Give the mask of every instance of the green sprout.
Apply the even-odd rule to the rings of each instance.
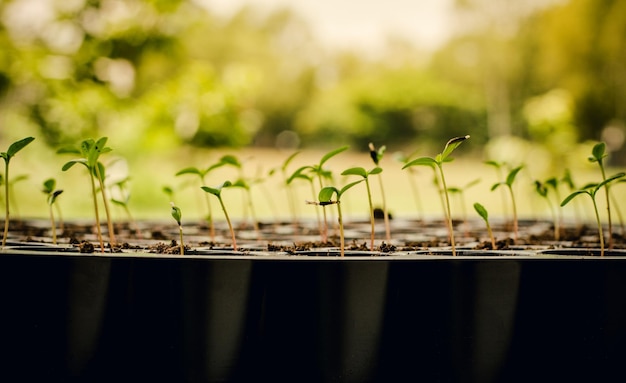
[[[257,239],[260,239],[260,234],[258,222],[256,218],[254,207],[252,202],[251,187],[249,183],[244,179],[240,178],[229,186],[241,188],[245,190],[248,198],[245,200],[247,201],[249,210],[250,210],[253,222],[253,225]]]
[[[256,216],[253,202],[253,198],[251,188],[251,182],[247,180],[243,173],[243,166],[241,161],[236,157],[232,155],[224,155],[219,161],[224,165],[231,165],[238,169],[239,173],[239,178],[231,186],[243,188],[244,192],[244,200],[242,204],[246,209],[244,215],[245,220],[247,217],[247,212],[250,213],[254,229],[258,237],[259,233],[259,225]]]
[[[185,249],[183,233],[182,218],[182,214],[181,209],[174,204],[174,202],[170,202],[171,208],[171,214],[177,223],[179,228],[180,248],[180,255],[184,255],[184,249]]]
[[[468,236],[467,213],[465,196],[465,192],[470,188],[480,182],[480,179],[476,179],[471,181],[462,187],[449,187],[448,190],[449,193],[458,195],[459,197],[461,207],[462,211],[464,225],[466,229],[466,236]]]
[[[606,145],[603,141],[595,145],[592,149],[592,155],[587,159],[591,162],[597,162],[601,171],[603,181],[607,179],[606,176],[605,168],[603,163],[603,159],[609,155],[606,152]],[[608,223],[608,227],[609,249],[613,249],[613,236],[611,211],[610,196],[610,188],[608,182],[604,188],[605,192],[606,203]]]
[[[57,198],[64,190],[55,190],[56,184],[56,179],[50,178],[44,181],[42,190],[45,195],[46,193],[47,201],[49,208],[49,213],[51,225],[52,237],[53,244],[57,245],[57,239],[56,224],[54,216],[54,211],[53,206],[55,203]]]
[[[496,244],[492,229],[490,224],[489,221],[488,211],[486,209],[482,204],[478,203],[474,203],[474,206],[473,204],[475,210],[485,222],[489,237],[490,237],[491,245],[493,250],[496,250]]]
[[[369,209],[371,228],[371,240],[370,249],[374,251],[375,229],[375,225],[374,210],[372,201],[371,192],[369,181],[369,176],[372,175],[379,174],[382,172],[382,168],[376,167],[368,171],[361,167],[355,167],[346,170],[341,173],[341,175],[356,175],[362,177],[365,182],[367,191],[369,205]]]
[[[9,202],[10,198],[9,186],[10,182],[9,171],[9,165],[12,158],[21,150],[26,146],[31,143],[34,139],[33,137],[27,137],[11,144],[6,152],[1,152],[0,155],[4,160],[5,164],[4,182],[5,188],[5,217],[4,232],[2,244],[3,249],[6,245],[9,228],[10,214]]]
[[[127,215],[128,219],[139,239],[142,239],[142,235],[140,230],[130,210],[129,205],[130,197],[130,193],[127,189],[127,185],[129,181],[129,176],[123,179],[118,181],[113,185],[118,189],[119,193],[120,199],[115,198],[111,198],[111,202],[121,207]]]
[[[560,219],[552,200],[550,198],[548,194],[550,187],[555,190],[556,197],[559,202],[561,199],[558,193],[558,182],[556,178],[553,177],[543,182],[536,180],[535,183],[535,189],[538,194],[546,200],[549,206],[553,220],[554,230],[554,237],[555,241],[559,241],[560,237]]]
[[[309,171],[318,178],[320,190],[323,188],[323,179],[332,176],[329,171],[324,169],[323,165],[329,160],[340,153],[346,151],[350,146],[344,146],[326,153],[320,160],[318,164],[308,166],[304,166],[296,170],[289,179],[302,178],[303,171]],[[322,205],[323,219],[323,225],[320,224],[320,231],[322,242],[326,242],[328,237],[328,230],[327,217],[325,207],[325,205]],[[318,217],[318,223],[321,221]]]
[[[501,162],[493,160],[489,160],[484,162],[484,164],[494,167],[498,181],[504,179],[503,169],[507,166],[507,162]],[[508,216],[508,206],[506,202],[506,192],[504,189],[500,189],[501,191],[501,195],[502,209],[504,216]]]
[[[496,183],[491,187],[491,191],[495,190],[499,187],[503,185],[507,187],[510,196],[513,214],[513,224],[514,240],[517,241],[518,239],[518,220],[516,203],[515,196],[513,189],[513,185],[517,175],[524,165],[520,165],[509,172],[507,176],[505,181]]]
[[[391,242],[391,235],[389,217],[386,200],[383,184],[382,173],[382,168],[381,171],[377,173],[380,187],[383,206],[384,221],[386,233],[386,238],[387,242]],[[370,142],[369,145],[370,155],[376,167],[379,167],[380,162],[382,159],[387,146],[383,145],[377,150],[373,143]]]
[[[201,185],[206,184],[206,178],[207,174],[213,170],[222,166],[224,162],[220,161],[204,169],[200,169],[196,167],[188,167],[181,170],[176,173],[175,176],[178,176],[186,174],[190,174],[197,175],[200,179]],[[213,219],[212,208],[208,195],[206,195],[205,199],[207,206],[207,215],[206,217],[209,228],[209,234],[212,241],[214,241],[215,236],[215,232]],[[173,194],[172,189],[164,189],[165,194]]]
[[[307,203],[324,207],[331,204],[336,204],[337,208],[339,230],[340,232],[340,254],[343,258],[345,251],[345,243],[343,221],[341,206],[341,197],[345,192],[354,186],[365,180],[363,179],[345,185],[342,189],[338,189],[333,186],[328,186],[321,189],[318,195],[318,201],[310,202],[309,200]],[[332,198],[335,193],[338,198],[333,201]]]
[[[283,178],[282,181],[286,191],[287,198],[288,208],[292,217],[292,221],[296,226],[298,220],[294,195],[294,192],[291,183],[289,182],[289,178],[287,171],[287,167],[291,162],[301,151],[296,151],[286,158],[286,159],[282,164],[280,168],[281,173]],[[271,176],[278,170],[275,168],[270,170],[268,175]]]
[[[443,168],[443,163],[451,161],[450,154],[462,143],[471,137],[467,134],[466,136],[458,137],[450,139],[446,144],[443,151],[434,158],[428,157],[421,157],[411,161],[404,165],[403,169],[417,165],[434,167],[438,168],[443,192],[445,196],[445,207],[444,211],[446,218],[453,255],[456,256],[456,249],[454,237],[454,232],[450,207],[450,203]]]
[[[236,239],[233,227],[225,205],[222,198],[221,193],[224,188],[234,186],[230,181],[225,181],[219,186],[215,188],[204,186],[201,187],[202,190],[215,196],[218,198],[220,204],[229,228],[232,240],[233,248],[234,251],[237,251]]]
[[[307,181],[310,187],[312,198],[314,199],[317,197],[316,194],[313,177],[311,175],[307,174],[307,170],[310,170],[310,167],[301,167],[295,171],[290,175],[286,181],[288,185],[292,184],[294,180],[299,179]],[[319,232],[321,236],[323,232],[321,217],[320,213],[318,209],[316,209],[316,215]]]
[[[100,227],[100,223],[95,180],[98,180],[105,210],[107,220],[110,244],[112,247],[116,244],[114,231],[110,214],[104,185],[105,173],[105,169],[103,164],[99,160],[100,155],[110,152],[112,149],[105,146],[108,139],[107,137],[102,137],[96,141],[89,139],[82,141],[81,145],[79,150],[71,148],[58,150],[58,153],[70,153],[83,155],[83,158],[75,159],[70,161],[63,165],[62,170],[66,171],[76,164],[81,164],[85,166],[89,172],[96,219],[96,223],[98,238],[102,252],[104,252],[104,245]]]
[[[597,225],[600,244],[601,252],[601,256],[605,255],[604,254],[605,246],[603,230],[598,210],[596,199],[596,194],[604,185],[605,189],[608,185],[608,184],[622,177],[626,176],[626,173],[622,172],[614,175],[608,178],[597,184],[589,184],[583,187],[583,188],[572,193],[563,200],[560,205],[562,207],[569,203],[573,198],[579,195],[583,194],[587,194],[591,198],[595,215]]]

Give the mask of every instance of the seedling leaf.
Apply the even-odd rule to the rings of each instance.
[[[348,146],[345,146],[338,148],[329,152],[324,155],[320,161],[319,166],[321,167],[327,161],[334,156],[348,149],[350,147]]]
[[[421,165],[424,166],[428,166],[432,167],[436,165],[437,165],[437,161],[434,159],[430,157],[422,157],[411,161],[404,165],[402,169],[404,169],[408,167]]]
[[[482,220],[488,221],[488,213],[486,209],[482,204],[478,203],[474,203],[474,206],[473,204],[475,211],[484,219]]]
[[[569,195],[561,202],[560,206],[562,207],[569,203],[572,199],[578,195],[582,194],[586,194],[591,195],[590,191],[585,189],[586,190],[579,190],[574,192]]]
[[[360,167],[353,167],[355,168],[350,168],[345,170],[340,174],[343,175],[357,175],[362,177],[365,178],[368,176],[368,173],[364,168]]]
[[[466,140],[470,138],[470,135],[464,135],[466,136],[451,138],[446,144],[442,153],[441,154],[441,161],[445,161],[448,156],[462,143]]]
[[[23,139],[22,139],[11,144],[8,149],[6,153],[9,159],[26,146],[34,140],[34,137],[27,137]]]
[[[604,142],[600,142],[595,145],[592,149],[592,156],[588,158],[590,162],[601,162],[603,158],[604,158],[608,155],[605,152],[606,148],[606,144]]]

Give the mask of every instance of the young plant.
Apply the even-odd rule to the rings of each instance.
[[[445,198],[445,213],[453,256],[456,256],[456,249],[454,237],[454,232],[450,207],[450,203],[443,168],[443,164],[452,160],[449,156],[456,148],[466,140],[471,137],[467,134],[466,136],[458,137],[450,139],[446,144],[443,151],[434,158],[428,157],[421,157],[411,161],[404,165],[403,169],[418,165],[435,167],[439,170],[439,174],[441,185]]]
[[[294,180],[299,179],[307,181],[310,187],[312,198],[316,199],[316,195],[313,177],[311,175],[307,174],[311,167],[301,167],[288,177],[287,182],[288,186],[292,184]],[[318,209],[316,209],[316,215],[319,233],[322,235],[323,229],[321,217],[320,213]]]
[[[56,179],[51,178],[44,181],[42,190],[45,195],[46,193],[47,201],[49,208],[49,213],[51,225],[52,239],[53,244],[57,245],[57,239],[56,224],[54,216],[54,211],[53,206],[55,203],[57,198],[64,190],[55,190],[56,184]]]
[[[343,258],[345,251],[345,243],[343,221],[342,213],[341,208],[341,198],[344,193],[351,188],[359,183],[365,181],[362,179],[357,181],[350,183],[346,185],[339,190],[333,186],[328,186],[321,189],[318,195],[318,202],[307,202],[323,207],[327,205],[334,204],[337,206],[338,222],[340,234],[340,254]],[[336,194],[337,198],[333,202],[332,197]]]
[[[206,184],[206,175],[213,170],[222,166],[224,162],[220,161],[212,165],[207,168],[202,170],[196,167],[188,167],[181,170],[174,175],[177,176],[188,174],[197,175],[200,179],[201,186],[202,185]],[[215,232],[213,219],[212,208],[208,195],[205,195],[205,199],[207,207],[207,215],[206,217],[209,228],[209,234],[212,241],[214,241],[215,236]],[[173,194],[171,188],[168,190],[164,189],[164,192]]]
[[[506,186],[508,190],[510,195],[513,214],[513,223],[514,241],[518,241],[518,220],[516,203],[513,189],[513,185],[516,177],[519,172],[523,167],[523,165],[520,165],[509,172],[505,181],[496,183],[491,187],[491,191],[495,190],[501,186]]]
[[[325,170],[323,166],[328,160],[342,152],[347,150],[350,146],[344,146],[333,150],[327,153],[320,159],[319,163],[314,165],[308,166],[304,166],[300,168],[295,171],[291,178],[297,177],[301,174],[306,170],[310,171],[318,178],[320,190],[324,187],[323,184],[323,179],[330,177],[331,173],[327,170]],[[327,205],[321,205],[323,214],[323,225],[320,232],[321,236],[322,242],[326,242],[328,237],[328,230],[327,217],[325,207]]]
[[[420,195],[418,186],[414,176],[415,170],[413,167],[407,169],[408,173],[408,177],[409,183],[418,214],[418,220],[423,222],[423,207]],[[410,157],[406,157],[402,152],[398,152],[393,156],[396,160],[404,165],[409,162]]]
[[[170,202],[171,208],[171,213],[172,217],[176,220],[177,223],[179,228],[180,248],[180,255],[184,255],[184,249],[185,249],[183,233],[182,220],[182,214],[181,209],[174,204],[174,202]]]
[[[9,167],[11,159],[21,150],[26,146],[31,143],[34,139],[33,137],[27,137],[11,144],[6,152],[1,152],[0,155],[3,159],[5,163],[4,183],[5,187],[5,218],[4,231],[2,245],[3,249],[5,247],[9,229],[10,213],[10,209],[9,205],[10,196],[9,185],[11,180],[9,176]]]
[[[496,250],[496,245],[495,240],[491,226],[489,222],[488,212],[484,206],[482,204],[478,203],[474,203],[474,206],[473,204],[475,210],[485,222],[489,237],[490,237],[491,245],[493,250]]]
[[[110,245],[114,246],[116,242],[114,231],[110,214],[104,185],[105,173],[105,169],[103,164],[99,160],[100,155],[110,152],[113,149],[106,147],[107,137],[103,137],[96,141],[89,139],[85,140],[81,143],[80,150],[74,149],[61,149],[57,153],[71,153],[83,155],[83,158],[75,159],[70,161],[63,165],[62,170],[66,171],[76,164],[81,164],[85,166],[89,172],[96,219],[96,225],[98,237],[102,253],[104,251],[104,245],[100,227],[100,223],[95,180],[98,180],[107,218]]]
[[[480,179],[476,179],[471,181],[462,187],[449,187],[448,190],[449,193],[458,195],[462,212],[463,219],[464,225],[466,229],[466,236],[468,236],[467,213],[465,196],[465,192],[470,188],[480,182]]]
[[[603,159],[609,155],[606,152],[606,145],[603,141],[595,145],[592,149],[592,155],[587,159],[591,162],[597,162],[601,171],[603,181],[607,180],[605,170],[603,162]],[[613,237],[611,209],[610,198],[610,187],[608,183],[607,183],[604,189],[605,193],[608,223],[608,229],[609,249],[613,249]]]
[[[626,173],[619,173],[604,180],[598,184],[589,184],[585,186],[581,189],[572,193],[568,196],[562,201],[560,206],[562,207],[566,205],[575,197],[582,194],[587,194],[591,198],[595,215],[599,238],[601,251],[601,256],[604,256],[605,246],[604,237],[602,225],[599,215],[596,199],[596,193],[603,187],[607,188],[608,184],[622,177],[626,176]]]
[[[127,189],[127,185],[129,178],[127,177],[117,182],[112,186],[115,186],[118,190],[120,198],[111,198],[111,202],[119,206],[123,209],[127,216],[130,224],[133,228],[139,239],[142,239],[142,235],[137,223],[134,219],[132,215],[129,207],[130,193]]]
[[[240,178],[230,186],[242,188],[246,193],[248,198],[246,199],[248,206],[249,211],[250,211],[253,222],[253,226],[257,239],[260,239],[260,234],[259,227],[254,208],[252,201],[251,188],[250,184],[244,179]]]
[[[380,186],[383,207],[384,221],[386,234],[386,238],[387,242],[391,242],[391,237],[389,217],[386,200],[383,183],[382,174],[381,175],[382,170],[377,173]],[[378,149],[375,148],[374,144],[370,142],[369,145],[370,155],[376,167],[379,167],[379,164],[383,157],[386,147],[384,145]]]
[[[242,206],[246,207],[250,214],[253,224],[254,229],[258,237],[259,229],[258,221],[256,217],[251,189],[251,182],[247,181],[247,180],[243,173],[243,166],[241,161],[236,157],[232,155],[224,155],[219,161],[224,165],[229,165],[233,166],[238,169],[239,175],[238,180],[231,186],[239,187],[243,189],[244,193]],[[247,213],[244,213],[244,219],[247,218]]]
[[[376,167],[369,171],[367,171],[363,168],[359,167],[355,167],[346,170],[341,173],[343,175],[356,175],[362,177],[365,182],[367,191],[369,206],[370,219],[371,227],[371,240],[370,249],[374,251],[375,229],[375,225],[374,210],[372,201],[371,192],[369,181],[369,176],[372,175],[379,174],[382,172],[382,168]]]
[[[206,186],[202,186],[201,189],[208,193],[209,193],[217,197],[218,199],[226,219],[228,225],[232,240],[233,248],[234,251],[237,251],[236,239],[233,227],[225,205],[222,198],[221,193],[224,188],[229,187],[234,185],[230,181],[226,181],[219,186],[215,188],[208,187]]]
[[[546,200],[548,204],[553,218],[554,232],[554,237],[555,241],[559,241],[560,237],[560,220],[552,201],[549,196],[548,193],[550,186],[554,189],[556,194],[558,191],[558,182],[555,178],[551,178],[543,182],[536,180],[535,183],[535,189],[538,194]],[[561,200],[557,193],[556,197],[559,202]]]
[[[497,176],[497,180],[503,180],[504,176],[503,169],[507,166],[507,162],[501,162],[493,160],[490,160],[483,162],[487,165],[494,167]],[[501,193],[502,211],[504,216],[508,216],[508,206],[506,202],[506,191],[503,189],[501,189]]]

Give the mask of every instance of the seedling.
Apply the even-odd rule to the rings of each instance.
[[[592,155],[587,159],[591,162],[597,162],[601,171],[602,179],[605,180],[607,179],[603,162],[603,159],[609,155],[606,152],[606,145],[603,141],[595,145],[592,149]],[[607,183],[604,189],[605,193],[607,213],[608,223],[608,227],[609,249],[613,249],[612,222],[610,200],[610,187],[608,183]]]
[[[180,255],[184,255],[184,249],[185,249],[183,232],[182,219],[182,214],[181,209],[174,204],[174,202],[170,202],[171,208],[171,213],[172,217],[176,220],[177,223],[179,228],[180,248]]]
[[[298,178],[304,171],[308,170],[312,172],[318,178],[320,190],[324,187],[323,184],[323,178],[327,178],[330,177],[331,173],[323,168],[323,165],[330,159],[340,153],[348,149],[350,146],[344,146],[333,150],[325,154],[320,160],[318,164],[310,166],[304,166],[296,170],[290,178]],[[323,214],[323,225],[320,230],[322,242],[326,242],[328,237],[328,230],[327,217],[325,207],[325,205],[321,205]]]
[[[478,203],[474,203],[474,208],[476,212],[480,215],[485,222],[489,237],[490,237],[491,245],[493,250],[496,250],[496,245],[495,240],[491,226],[489,222],[488,212],[484,206],[482,204]]]
[[[4,232],[2,244],[3,249],[5,247],[9,229],[10,214],[9,201],[10,197],[9,186],[10,183],[9,170],[10,161],[17,153],[34,140],[34,137],[27,137],[11,144],[6,152],[1,152],[0,155],[4,160],[5,164],[4,182],[5,186],[5,219]]]
[[[556,178],[551,178],[543,182],[536,180],[535,183],[535,189],[538,194],[546,200],[548,204],[553,218],[554,232],[554,237],[555,241],[559,241],[560,237],[560,226],[559,217],[554,206],[552,201],[548,195],[549,187],[552,187],[556,194],[558,191],[558,184]],[[557,200],[559,201],[562,199],[557,195]]]
[[[497,176],[497,180],[503,180],[504,176],[503,169],[507,166],[507,162],[501,162],[493,160],[490,160],[483,162],[487,165],[494,167]],[[506,201],[506,191],[503,189],[501,189],[501,195],[502,209],[504,216],[508,216],[508,207]]]
[[[523,167],[523,165],[520,165],[509,172],[505,181],[496,183],[491,187],[491,191],[495,190],[499,187],[503,185],[507,187],[510,195],[513,214],[513,224],[514,240],[517,241],[518,239],[518,221],[517,210],[514,191],[513,190],[513,185],[516,177],[519,172]]]
[[[54,211],[53,206],[57,198],[64,190],[55,190],[56,184],[56,179],[51,178],[44,181],[42,190],[45,195],[46,193],[47,201],[49,208],[49,213],[51,225],[52,239],[53,244],[57,245],[57,239],[56,224],[54,216]]]
[[[596,199],[596,194],[604,185],[605,189],[608,185],[608,184],[616,180],[626,176],[626,173],[621,172],[608,178],[597,184],[589,184],[585,186],[581,189],[572,193],[563,200],[560,205],[562,207],[569,203],[573,198],[579,195],[583,194],[587,194],[591,198],[595,215],[597,225],[601,251],[601,256],[604,256],[605,246],[603,230],[598,210]]]
[[[250,185],[246,180],[241,178],[234,182],[231,186],[240,188],[244,189],[248,197],[247,200],[249,210],[250,210],[253,222],[253,226],[258,240],[260,237],[259,226],[256,217],[254,207],[252,201],[251,189]]]
[[[367,172],[364,168],[359,167],[356,167],[345,170],[340,174],[344,175],[356,175],[362,177],[365,182],[367,191],[369,206],[370,219],[371,227],[371,240],[370,249],[374,251],[375,229],[375,225],[374,210],[372,201],[371,192],[369,181],[369,176],[372,175],[379,174],[382,172],[382,168],[376,167]]]
[[[297,151],[288,156],[287,158],[283,163],[280,168],[283,179],[283,184],[285,188],[287,197],[288,207],[291,214],[293,223],[297,226],[298,217],[297,217],[295,201],[293,190],[289,181],[289,177],[287,173],[287,168],[291,161],[301,152]],[[271,169],[269,172],[269,176],[271,176],[275,173],[277,169]]]
[[[121,207],[127,215],[129,222],[132,226],[139,239],[142,239],[142,235],[140,230],[138,226],[131,213],[129,206],[130,197],[130,193],[127,189],[127,185],[130,178],[127,177],[117,182],[113,185],[118,188],[120,198],[111,198],[111,202]]]
[[[203,170],[199,169],[196,167],[188,167],[179,171],[174,175],[178,176],[186,174],[192,174],[197,175],[200,179],[201,185],[206,184],[206,175],[213,170],[222,166],[224,162],[220,161],[214,164]],[[205,195],[205,199],[207,206],[207,215],[206,217],[209,228],[209,234],[212,241],[214,241],[215,235],[215,231],[213,219],[212,208],[208,195]],[[164,189],[167,194],[169,190]],[[173,190],[171,193],[173,194]]]
[[[239,173],[239,179],[231,186],[240,187],[244,190],[244,200],[242,206],[247,207],[253,222],[253,226],[258,237],[259,230],[258,221],[256,218],[251,189],[251,182],[247,181],[243,173],[243,166],[240,160],[236,157],[232,155],[225,155],[219,161],[224,165],[229,165],[233,166],[238,169]],[[248,215],[244,212],[244,219]]]
[[[445,198],[445,207],[444,211],[446,218],[452,251],[454,257],[456,254],[456,250],[450,205],[449,197],[447,189],[446,182],[443,170],[443,163],[451,161],[450,154],[462,143],[471,137],[467,134],[466,136],[458,137],[450,139],[446,144],[443,151],[434,158],[428,157],[421,157],[411,161],[404,165],[403,169],[416,165],[436,167],[439,171],[439,175],[441,182],[442,188]]]
[[[307,201],[307,203],[314,204],[324,207],[325,205],[336,204],[337,208],[339,230],[340,232],[340,254],[343,258],[345,251],[345,245],[343,221],[341,206],[341,197],[347,190],[365,180],[363,179],[345,185],[340,190],[332,186],[328,186],[321,189],[318,195],[318,201]],[[332,198],[335,193],[337,195],[337,199],[333,201]]]
[[[234,251],[237,251],[236,239],[233,227],[225,205],[222,198],[221,193],[224,188],[229,187],[234,185],[230,181],[226,181],[219,186],[215,188],[204,186],[201,187],[204,191],[213,195],[217,197],[225,216],[230,232],[232,240],[233,248]]]
[[[66,171],[76,164],[81,164],[85,166],[89,172],[96,219],[96,223],[98,238],[100,243],[101,251],[104,252],[104,245],[101,232],[95,179],[98,180],[107,218],[107,222],[109,234],[109,238],[111,246],[116,245],[115,236],[109,209],[104,185],[105,173],[104,165],[98,161],[100,156],[113,150],[105,146],[108,139],[107,137],[103,137],[96,141],[89,139],[85,140],[81,143],[80,150],[72,149],[61,149],[57,153],[67,153],[82,154],[84,158],[75,159],[70,161],[63,165],[62,170]]]
[[[385,226],[386,234],[386,238],[387,242],[391,242],[391,237],[389,217],[384,189],[382,177],[382,168],[381,171],[377,173],[380,186],[381,194],[383,205],[384,222]],[[374,144],[370,142],[369,144],[370,154],[371,157],[376,166],[379,167],[379,164],[383,157],[386,147],[384,145],[378,149],[375,148]]]
[[[287,180],[287,184],[290,185],[292,184],[294,180],[299,179],[307,181],[309,185],[311,191],[311,195],[314,200],[317,196],[316,194],[313,177],[306,172],[310,171],[310,167],[306,167],[302,167],[298,169],[292,174],[291,174]],[[318,209],[316,209],[316,215],[319,234],[322,235],[323,227],[320,213]]]
[[[471,181],[462,187],[449,187],[448,190],[449,193],[456,194],[459,196],[460,206],[461,206],[462,214],[464,225],[466,229],[466,236],[468,235],[467,228],[468,228],[467,221],[467,213],[465,196],[465,192],[470,188],[480,182],[480,179],[476,179]]]

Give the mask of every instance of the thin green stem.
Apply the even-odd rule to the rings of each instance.
[[[341,257],[344,257],[345,249],[344,229],[343,224],[342,214],[340,202],[338,199],[336,203],[337,205],[338,220],[340,235],[340,253]]]
[[[53,244],[57,245],[57,239],[56,226],[54,216],[52,203],[49,206],[49,212],[51,227],[52,236],[52,240]]]
[[[492,229],[488,220],[489,219],[485,220],[488,233],[489,236],[491,241],[492,246],[492,250],[496,250],[496,244]]]
[[[109,235],[109,240],[111,247],[116,246],[116,240],[112,221],[108,204],[108,199],[106,195],[105,186],[101,175],[97,164],[95,168],[96,170],[96,176],[98,180],[100,187],[101,194],[103,199],[104,206],[107,219],[107,224]]]
[[[4,248],[6,245],[9,227],[9,221],[10,217],[9,208],[9,160],[8,157],[5,161],[5,205],[6,212],[5,213],[4,233],[3,237],[2,246]]]
[[[451,213],[450,204],[443,168],[441,164],[437,164],[439,169],[442,183],[443,191],[445,198],[445,204],[446,208],[445,211],[449,233],[450,240],[452,251],[453,256],[456,256],[456,250],[454,234]]]
[[[321,237],[322,243],[323,243],[327,242],[328,238],[328,230],[327,215],[325,207],[326,206],[322,206],[323,219],[323,223]],[[323,187],[322,177],[321,175],[317,178],[319,179],[319,184],[321,190]]]
[[[373,205],[372,200],[370,187],[368,178],[366,176],[365,180],[367,193],[368,195],[369,208],[370,212],[371,234],[371,239],[370,237],[371,243],[370,248],[373,252],[374,248],[375,234],[375,222]]]
[[[507,184],[509,191],[512,203],[513,215],[513,225],[514,237],[514,241],[517,242],[518,238],[518,223],[517,210],[516,205],[515,198],[512,186],[511,186]]]
[[[604,249],[605,245],[604,242],[604,238],[602,226],[599,215],[597,205],[595,198],[594,199],[592,195],[592,200],[594,208],[594,211],[596,219],[600,244],[601,252],[601,256],[604,256]]]
[[[237,252],[237,247],[235,235],[233,227],[230,219],[225,206],[221,197],[222,196],[218,196],[218,199],[220,203],[221,207],[223,211],[231,234],[233,246],[233,250]]]
[[[612,222],[610,204],[610,189],[609,184],[604,185],[606,202],[607,213],[608,221],[608,233],[609,249],[613,249]],[[603,180],[604,181],[606,180],[606,176],[604,168],[602,162],[597,162],[599,163]]]
[[[387,242],[391,242],[391,236],[390,227],[389,216],[387,208],[386,199],[383,184],[382,174],[379,173],[378,176],[380,187],[383,205],[384,221],[386,233],[386,238]]]
[[[182,225],[180,226],[179,227],[180,245],[180,255],[184,255],[184,251],[185,247],[184,242],[183,229]]]
[[[104,245],[101,231],[99,213],[98,205],[97,200],[97,196],[95,182],[94,177],[91,171],[92,170],[89,170],[92,189],[92,196],[94,204],[96,223],[97,234],[101,249],[101,252],[104,253]]]

